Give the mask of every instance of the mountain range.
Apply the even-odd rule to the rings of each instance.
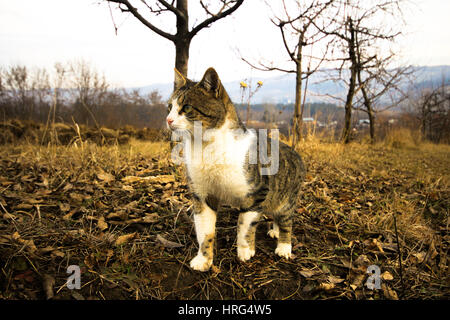
[[[256,82],[260,80],[264,83],[251,98],[251,104],[270,103],[292,103],[295,98],[295,74],[280,75],[282,76],[269,77],[262,79],[254,79],[251,83],[253,90],[257,86]],[[342,82],[336,82],[331,79],[337,78],[337,71],[331,70],[321,70],[312,75],[308,81],[307,102],[331,102],[337,103],[337,100],[329,97],[328,95],[344,98],[346,94],[346,89]],[[411,67],[413,71],[415,85],[419,87],[429,87],[439,85],[444,81],[449,85],[450,83],[450,65],[443,65],[441,66],[415,66]],[[247,103],[247,94],[242,98],[241,80],[235,80],[237,81],[225,82],[223,84],[234,103]],[[142,94],[146,94],[156,90],[160,93],[163,99],[168,99],[173,89],[173,83],[160,83],[131,89],[138,89]],[[349,71],[344,72],[344,78],[349,78]],[[409,85],[406,82],[402,85],[406,87]]]

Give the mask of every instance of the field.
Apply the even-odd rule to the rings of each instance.
[[[0,145],[0,299],[308,299],[448,299],[450,295],[449,258],[450,146],[415,142],[399,133],[373,146],[360,143],[342,144],[321,142],[314,137],[302,143],[300,150],[308,169],[294,219],[293,259],[289,261],[277,257],[274,253],[276,242],[266,235],[268,222],[262,221],[258,226],[256,256],[246,263],[239,262],[236,256],[236,231],[237,217],[232,208],[224,207],[219,212],[214,265],[209,272],[201,273],[189,269],[189,262],[198,250],[192,220],[192,208],[183,169],[170,161],[170,147],[168,142],[151,142],[129,138],[129,143],[102,145],[80,140],[67,146],[48,143],[44,146],[24,142]],[[81,269],[81,290],[69,290],[66,285],[69,265],[78,265]],[[367,268],[372,264],[381,269],[381,289],[372,290],[367,287]]]

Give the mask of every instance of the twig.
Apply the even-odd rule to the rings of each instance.
[[[398,256],[400,271],[399,269],[401,283],[402,285],[402,290],[401,297],[403,297],[404,296],[405,288],[403,277],[403,271],[401,257],[401,252],[399,240],[398,235],[397,225],[396,218],[396,214],[394,211],[393,216],[394,226],[396,239],[398,252]]]

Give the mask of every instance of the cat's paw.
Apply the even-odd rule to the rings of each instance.
[[[279,243],[277,246],[276,250],[275,248],[275,253],[281,257],[283,257],[287,259],[290,259],[292,255],[291,253],[292,247],[290,243]]]
[[[191,260],[190,265],[191,268],[197,271],[201,271],[204,272],[209,270],[212,264],[212,259],[208,259],[201,254],[199,254]]]
[[[248,247],[239,247],[238,245],[237,252],[238,258],[242,261],[246,261],[248,260],[255,255],[255,250],[247,246]]]
[[[267,233],[271,238],[275,238],[278,239],[279,237],[279,231],[274,229],[270,229]]]

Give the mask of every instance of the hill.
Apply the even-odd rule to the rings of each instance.
[[[264,84],[252,98],[252,104],[269,103],[291,103],[294,101],[295,83],[295,74],[287,74],[282,76],[268,77],[262,80]],[[340,83],[335,82],[329,79],[337,76],[337,72],[330,70],[323,70],[311,76],[308,86],[308,91],[307,102],[334,102],[336,101],[323,95],[327,94],[344,97],[346,93],[346,88]],[[417,85],[424,87],[439,84],[443,81],[450,82],[450,66],[444,65],[442,66],[418,66],[412,67],[416,78],[415,81]],[[133,89],[139,89],[141,93],[149,93],[157,89],[165,100],[168,98],[173,89],[173,83],[160,83]],[[240,103],[242,99],[242,95],[240,87],[240,83],[243,79],[223,83],[226,89],[234,103]],[[404,86],[409,86],[405,81]],[[254,79],[255,82],[261,79]]]

